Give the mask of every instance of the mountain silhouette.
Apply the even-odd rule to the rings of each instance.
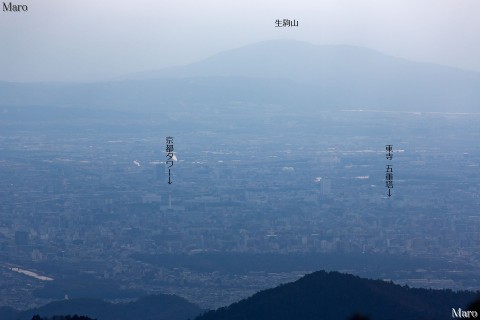
[[[307,275],[296,281],[261,291],[248,298],[221,308],[203,313],[199,307],[180,297],[168,295],[157,295],[145,297],[133,302],[115,304],[95,299],[76,299],[55,301],[38,308],[22,311],[18,311],[8,307],[0,307],[0,320],[30,320],[33,316],[38,315],[43,318],[50,318],[54,316],[78,315],[103,320],[125,320],[130,319],[155,320],[184,320],[188,319],[203,320],[258,320],[328,320],[345,320],[349,319],[364,320],[427,320],[452,318],[452,309],[479,311],[480,292],[424,289],[411,288],[380,280],[373,280],[336,272],[318,271]]]
[[[154,295],[141,298],[133,302],[113,304],[102,300],[86,298],[56,301],[47,304],[41,307],[24,311],[18,311],[6,307],[0,308],[0,319],[5,320],[30,320],[33,316],[38,315],[43,318],[48,317],[48,318],[59,315],[81,315],[102,320],[128,320],[132,319],[153,320],[183,320],[190,319],[198,315],[202,310],[197,306],[184,299],[177,296],[163,295]]]
[[[347,274],[332,272],[319,271],[305,276],[297,281],[259,292],[251,297],[223,308],[208,312],[196,318],[196,320],[219,320],[223,319],[236,320],[244,319],[255,320],[281,320],[294,319],[301,320],[364,319],[379,320],[396,319],[400,320],[437,319],[446,319],[451,317],[452,308],[461,308],[465,310],[469,303],[477,298],[479,293],[467,292],[453,292],[449,290],[414,289],[379,280],[370,280]]]
[[[292,40],[272,40],[258,43],[223,52],[196,63],[154,71],[131,74],[114,81],[81,84],[23,83],[0,83],[0,106],[64,106],[148,110],[164,111],[172,107],[188,106],[187,110],[193,112],[204,112],[191,106],[206,105],[221,107],[233,103],[241,104],[278,105],[308,111],[313,110],[363,109],[438,112],[477,112],[480,104],[480,73],[472,71],[426,63],[408,61],[365,48],[345,45],[318,45]]]

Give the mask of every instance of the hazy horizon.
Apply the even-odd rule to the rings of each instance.
[[[220,52],[267,40],[282,39],[300,40],[318,45],[331,44],[345,44],[369,48],[394,56],[414,61],[427,62],[471,70],[480,71],[480,43],[475,39],[480,29],[480,2],[470,0],[454,1],[395,1],[388,3],[376,0],[371,0],[360,3],[353,1],[324,1],[320,3],[311,3],[304,0],[296,3],[265,1],[260,4],[249,0],[239,3],[210,0],[203,3],[143,0],[137,3],[105,1],[99,4],[92,1],[74,2],[49,0],[39,3],[29,0],[22,3],[29,6],[27,12],[1,12],[0,22],[3,45],[0,54],[1,81],[21,82],[52,81],[91,81],[108,80],[122,75],[197,62]],[[275,28],[275,19],[295,19],[299,21],[299,27]]]

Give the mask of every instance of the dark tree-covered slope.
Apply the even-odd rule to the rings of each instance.
[[[294,319],[298,320],[347,319],[355,314],[363,314],[374,320],[399,319],[403,320],[434,319],[446,319],[451,318],[452,308],[465,308],[479,295],[472,292],[453,292],[449,290],[438,290],[416,289],[404,287],[380,280],[370,280],[351,275],[332,272],[318,271],[302,278],[295,282],[283,285],[273,289],[262,291],[249,298],[217,310],[208,312],[200,316],[195,320],[287,320]]]
[[[28,320],[37,315],[43,318],[50,318],[61,315],[80,315],[101,320],[128,320],[132,319],[153,320],[181,320],[192,319],[203,311],[196,305],[180,297],[171,295],[155,295],[145,297],[129,303],[123,303],[115,304],[95,299],[76,299],[57,301],[50,303],[39,308],[23,311],[17,311],[13,312],[13,309],[2,308],[0,314],[0,319],[5,320]]]

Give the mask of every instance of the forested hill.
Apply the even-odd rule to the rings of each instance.
[[[4,307],[0,308],[0,320],[30,320],[37,315],[41,318],[51,318],[55,316],[77,315],[88,316],[89,318],[101,320],[131,320],[135,319],[142,320],[181,320],[192,319],[196,316],[201,313],[201,309],[196,305],[178,296],[161,294],[144,297],[129,303],[120,303],[116,304],[97,299],[76,299],[56,301],[35,309],[20,311]]]
[[[308,275],[294,282],[260,292],[246,299],[215,311],[208,312],[196,318],[196,320],[258,320],[321,320],[348,319],[356,314],[362,314],[373,320],[399,319],[403,320],[434,319],[451,319],[452,308],[466,310],[470,304],[479,297],[479,293],[469,292],[454,292],[447,290],[414,289],[379,280],[370,280],[351,275],[334,272],[319,271]]]

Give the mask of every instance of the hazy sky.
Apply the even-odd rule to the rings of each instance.
[[[14,4],[28,4],[28,12],[18,13],[0,11],[0,81],[86,81],[108,79],[127,73],[154,69],[197,61],[221,51],[264,40],[283,38],[302,40],[317,44],[350,44],[368,47],[400,57],[420,61],[426,61],[480,71],[480,0],[334,0],[330,1],[298,0],[294,1],[274,0],[259,1],[245,0],[140,0],[133,1],[113,0],[23,0]],[[299,28],[275,28],[275,19],[298,19]]]

